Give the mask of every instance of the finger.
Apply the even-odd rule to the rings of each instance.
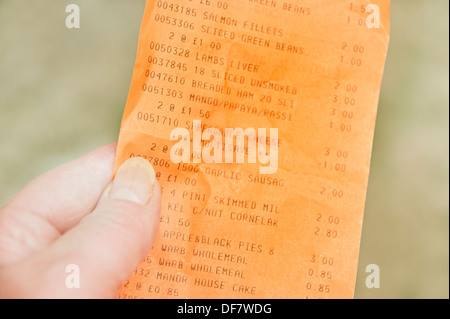
[[[97,203],[103,191],[112,179],[114,158],[115,158],[116,143],[111,143],[69,163],[60,166],[40,176],[29,184],[9,203],[1,210],[0,214],[34,214],[43,218],[51,224],[59,233],[63,233],[77,224],[84,216],[92,211]]]
[[[119,169],[114,180],[102,197],[93,213],[85,217],[80,224],[56,240],[47,250],[32,257],[28,264],[33,266],[34,272],[39,274],[39,282],[32,280],[35,286],[45,287],[45,291],[41,291],[43,297],[54,297],[58,298],[69,297],[97,298],[116,297],[118,290],[150,249],[156,235],[159,223],[160,203],[161,196],[159,185],[155,178],[155,173],[151,165],[145,160],[141,158],[135,158],[127,161]],[[66,289],[65,281],[67,274],[65,270],[68,265],[76,265],[80,272],[80,289]]]

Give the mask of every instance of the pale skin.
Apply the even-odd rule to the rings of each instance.
[[[120,167],[112,182],[116,144],[112,143],[78,159],[50,171],[35,179],[4,207],[0,209],[0,298],[116,298],[120,288],[135,268],[150,250],[158,230],[161,195],[159,184],[155,179],[153,169],[148,162],[140,158],[129,160]],[[68,265],[78,265],[80,272],[80,288],[67,288],[66,279],[70,274],[66,270]]]

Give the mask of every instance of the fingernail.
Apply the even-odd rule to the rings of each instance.
[[[117,171],[108,194],[110,198],[118,200],[123,200],[132,202],[140,205],[144,205],[148,203],[152,195],[152,191],[155,180],[155,172],[151,164],[146,160],[137,156],[136,158],[132,158],[124,162]]]

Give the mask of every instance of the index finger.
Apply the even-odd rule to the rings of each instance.
[[[78,224],[81,219],[95,208],[100,197],[107,186],[111,182],[117,143],[111,143],[67,164],[62,165],[40,176],[31,182],[0,211],[3,214],[33,213],[47,220],[58,232],[63,233]]]

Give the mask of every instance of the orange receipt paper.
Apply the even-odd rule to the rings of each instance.
[[[260,0],[148,0],[142,24],[135,67],[119,139],[116,168],[130,157],[142,156],[154,165],[162,190],[162,205],[159,234],[148,256],[140,263],[119,292],[119,298],[353,298],[378,99],[389,40],[389,0]],[[231,129],[236,134],[231,145],[223,143]],[[231,152],[231,162],[224,159]]]

